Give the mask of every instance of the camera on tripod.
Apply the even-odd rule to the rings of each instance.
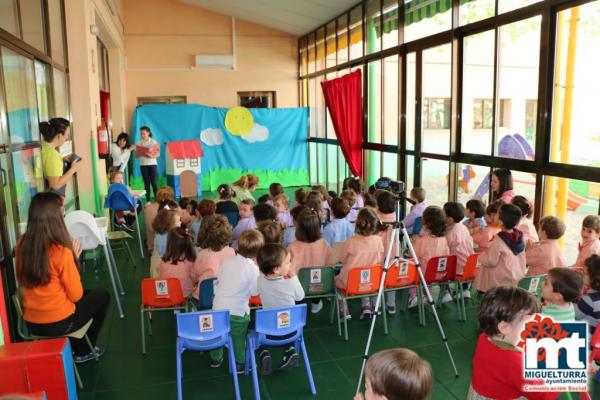
[[[388,178],[383,177],[376,181],[374,185],[376,189],[386,190],[391,192],[395,194],[400,194],[405,192],[406,186],[404,182],[400,181],[394,181]]]

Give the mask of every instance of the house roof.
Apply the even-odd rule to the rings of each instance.
[[[195,140],[187,140],[185,141],[168,142],[167,147],[170,154],[173,159],[185,159],[192,158],[203,157],[203,151],[199,141]]]

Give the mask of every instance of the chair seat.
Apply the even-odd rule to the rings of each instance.
[[[124,231],[112,231],[107,233],[107,238],[110,240],[118,240],[129,239],[133,239],[133,237],[126,232]]]
[[[413,286],[417,284],[416,283],[413,278],[398,278],[394,284],[386,284],[385,289],[396,289],[400,288]]]
[[[87,332],[93,321],[93,319],[91,319],[79,329],[75,331],[71,332],[67,334],[56,336],[43,336],[33,335],[29,336],[32,338],[39,339],[47,339],[59,337],[67,337],[71,338],[80,339],[84,338]]]

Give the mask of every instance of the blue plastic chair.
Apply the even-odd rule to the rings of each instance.
[[[218,278],[215,277],[206,279],[200,282],[199,293],[200,291],[200,296],[197,305],[199,309],[204,310],[208,310],[212,309],[214,296],[214,289],[217,279]]]
[[[110,184],[103,208],[107,208],[113,211],[125,211],[135,209],[136,211],[136,227],[140,250],[142,259],[144,259],[144,255],[139,222],[139,217],[137,214],[137,206],[142,204],[141,199],[135,197],[130,193],[128,188],[124,185],[119,183]]]
[[[247,374],[251,367],[255,397],[258,400],[260,399],[260,394],[255,353],[258,348],[262,346],[281,346],[294,344],[297,352],[301,349],[306,367],[311,393],[316,396],[316,390],[305,345],[303,334],[303,329],[306,324],[307,308],[306,303],[294,306],[262,309],[256,311],[255,321],[256,328],[249,331],[247,336],[246,359],[245,373]],[[287,338],[283,339],[276,338],[282,336]],[[290,337],[286,337],[286,335],[293,335]]]
[[[239,386],[232,341],[230,334],[230,316],[229,311],[207,311],[177,314],[177,331],[178,335],[176,345],[176,359],[178,399],[182,400],[182,367],[181,356],[185,350],[200,351],[209,351],[222,347],[226,347],[228,351],[229,365],[229,371],[233,376],[236,399],[241,399],[240,395]]]
[[[419,234],[421,230],[423,225],[422,221],[422,217],[417,217],[414,222],[412,232],[413,235],[417,235]]]

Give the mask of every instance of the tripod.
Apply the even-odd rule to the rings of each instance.
[[[403,240],[407,244],[414,261],[418,274],[419,283],[422,285],[427,298],[427,302],[430,306],[434,316],[440,333],[454,371],[456,377],[458,377],[458,373],[447,339],[437,312],[433,298],[428,287],[420,264],[406,229],[399,219],[399,213],[401,196],[396,198],[396,221],[391,223],[392,229],[385,259],[383,273],[376,299],[376,302],[366,346],[364,354],[356,393],[360,392],[364,372],[369,353],[372,337],[377,316],[379,311],[384,290],[385,282],[388,271],[395,263],[397,266],[400,259],[400,234],[402,234]],[[391,260],[392,247],[395,241],[395,257]],[[381,311],[386,313],[386,310]]]

